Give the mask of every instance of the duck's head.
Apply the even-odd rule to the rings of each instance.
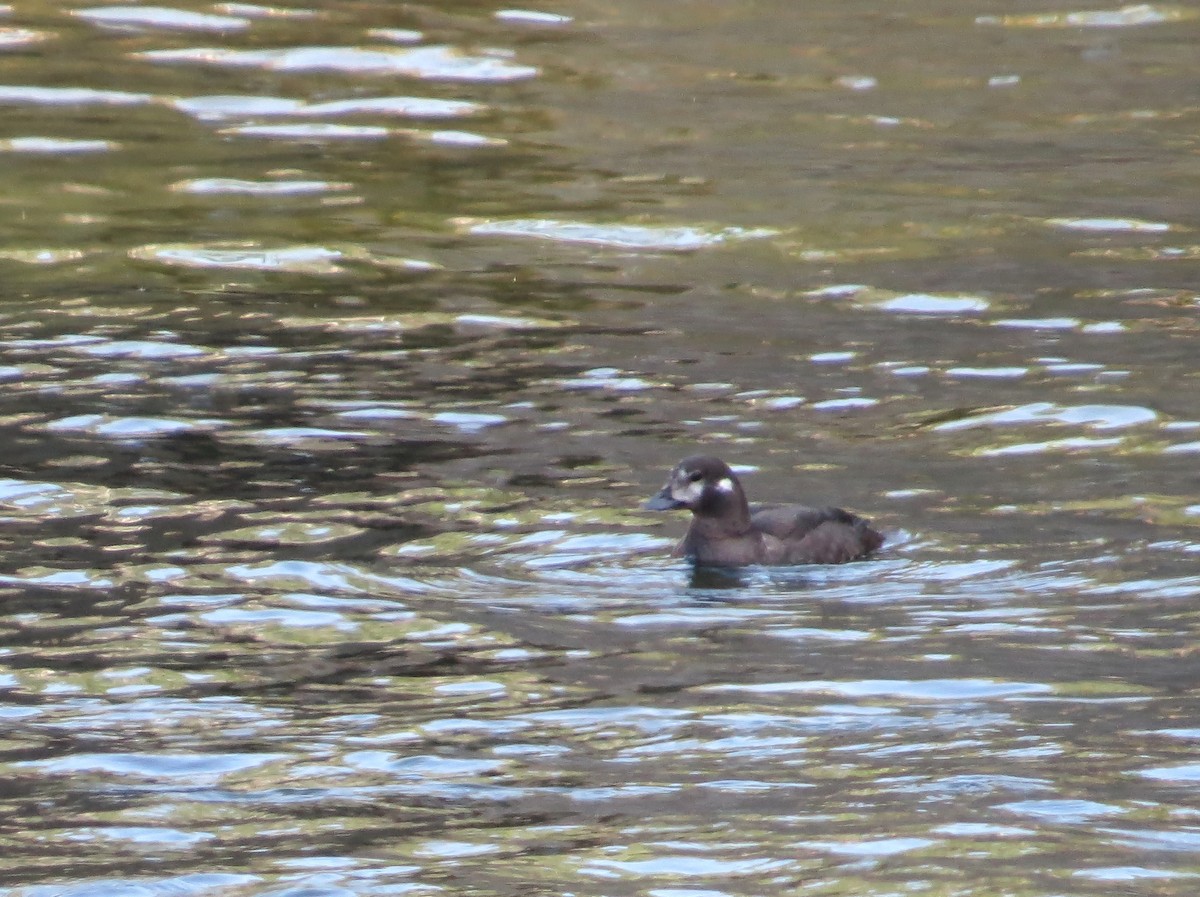
[[[727,512],[728,508],[740,509],[746,506],[746,499],[737,478],[729,466],[720,459],[709,456],[693,456],[683,460],[671,471],[664,487],[643,505],[648,510],[663,510],[688,509],[695,514],[708,515],[719,515]]]

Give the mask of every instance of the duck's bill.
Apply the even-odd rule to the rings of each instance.
[[[672,497],[668,487],[664,487],[662,490],[653,496],[644,503],[643,508],[649,510],[673,510],[685,507],[684,503],[678,501]]]

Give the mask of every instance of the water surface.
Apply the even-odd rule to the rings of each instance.
[[[1200,18],[1189,5],[1059,6],[565,2],[532,10],[473,3],[58,5],[28,1],[7,6],[0,21],[0,271],[0,556],[1,892],[4,896],[365,894],[804,895],[1192,895],[1199,870],[1197,665],[1197,277],[1195,124]],[[845,567],[698,572],[667,556],[685,521],[638,510],[672,463],[702,446],[737,464],[751,496],[838,503],[872,517],[890,536],[879,558]]]

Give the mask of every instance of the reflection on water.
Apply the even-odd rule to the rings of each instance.
[[[1012,895],[1194,893],[1198,554],[1195,211],[1188,205],[1198,18],[1188,8],[1157,3],[1092,9],[907,8],[884,21],[843,4],[563,5],[509,10],[470,3],[46,7],[31,1],[0,9],[4,292],[0,312],[0,718],[9,722],[0,744],[0,895],[165,894]],[[720,450],[761,496],[843,504],[878,521],[890,538],[877,559],[830,568],[695,570],[667,555],[683,524],[637,509],[664,469],[698,445]]]

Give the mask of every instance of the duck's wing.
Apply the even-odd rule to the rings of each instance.
[[[878,548],[884,541],[883,536],[871,527],[868,521],[842,509],[834,507],[814,508],[794,505],[790,506],[760,508],[752,512],[752,523],[755,528],[783,542],[790,563],[839,563],[866,555]]]
[[[785,541],[801,539],[808,533],[827,522],[837,523],[853,526],[857,522],[866,523],[862,519],[840,508],[830,507],[817,508],[797,505],[775,506],[756,506],[751,508],[751,520],[754,528]]]

